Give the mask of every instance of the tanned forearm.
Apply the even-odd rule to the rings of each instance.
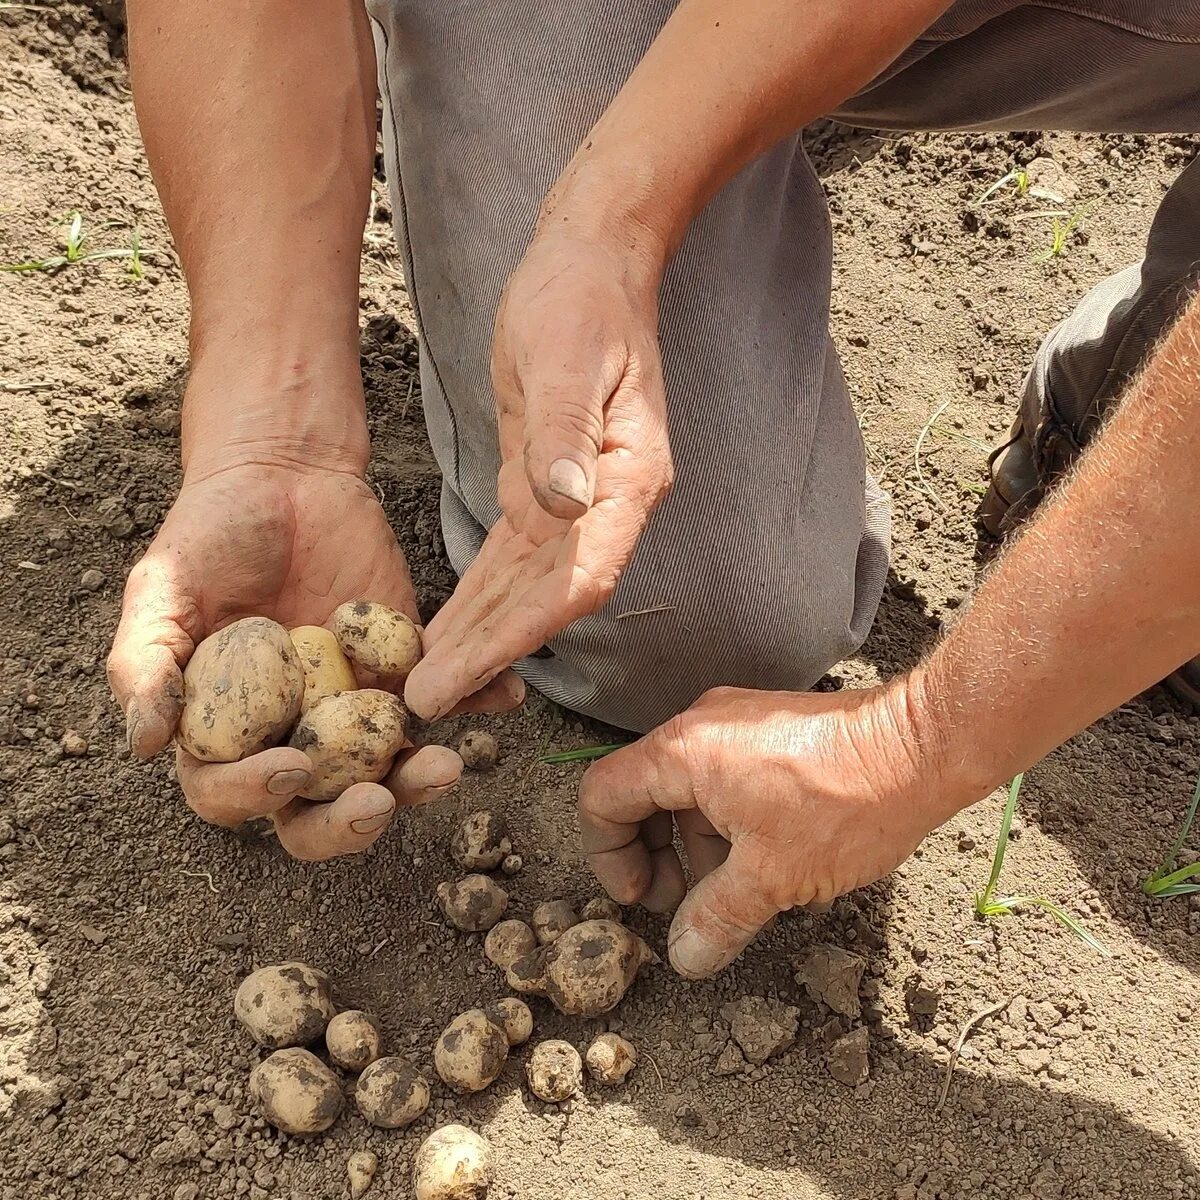
[[[961,782],[944,793],[952,804],[976,799],[1200,652],[1200,303],[1194,300],[1132,387],[1111,421],[1023,535],[1011,546],[953,631],[909,680],[907,693],[923,755],[937,746],[936,759],[948,777]],[[950,811],[931,815],[944,821]]]
[[[130,62],[137,111],[151,167],[185,271],[191,298],[192,379],[184,414],[184,463],[194,475],[232,454],[284,461],[296,456],[361,470],[367,451],[358,364],[358,271],[375,144],[375,67],[369,27],[362,0],[329,0],[299,7],[288,0],[224,0],[219,4],[179,3],[175,0],[128,0]]]

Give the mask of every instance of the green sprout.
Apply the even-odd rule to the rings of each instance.
[[[1012,184],[1018,197],[1025,197],[1030,189],[1030,179],[1027,171],[1023,168],[1014,168],[993,184],[975,201],[976,205],[981,205],[998,192]]]
[[[1097,203],[1095,199],[1081,205],[1070,214],[1062,211],[1028,214],[1030,216],[1047,216],[1052,217],[1051,245],[1034,259],[1039,262],[1046,262],[1063,255],[1066,251],[1069,240],[1084,218]]]
[[[144,278],[143,257],[154,252],[142,249],[139,230],[136,225],[132,226],[129,247],[89,250],[84,247],[89,235],[84,229],[82,215],[77,209],[67,214],[62,253],[41,258],[0,265],[0,271],[15,273],[27,273],[39,271],[54,273],[65,267],[115,259],[128,260],[130,273],[136,279]],[[98,227],[98,232],[114,228],[126,228],[122,222],[107,222]]]
[[[566,751],[544,754],[540,757],[540,762],[548,764],[561,764],[598,759],[624,747],[625,743],[597,745]]]
[[[1179,832],[1158,868],[1142,881],[1141,888],[1146,895],[1161,899],[1200,892],[1200,884],[1191,881],[1200,875],[1200,861],[1176,869],[1176,861],[1190,832],[1200,804],[1200,776],[1198,778],[1190,804]]]
[[[976,914],[983,918],[1011,915],[1022,907],[1037,907],[1049,913],[1090,947],[1106,957],[1111,956],[1111,951],[1078,921],[1059,906],[1046,897],[1026,895],[995,896],[996,889],[1010,837],[1011,826],[1024,776],[1022,772],[1011,781],[989,879],[983,892],[976,895],[974,905]]]

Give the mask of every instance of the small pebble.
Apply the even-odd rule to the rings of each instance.
[[[93,568],[88,568],[80,574],[79,582],[80,586],[89,591],[95,592],[102,588],[106,582],[106,577],[100,570]]]
[[[62,735],[61,744],[64,754],[70,757],[81,757],[87,754],[89,746],[85,738],[77,730],[69,729]]]

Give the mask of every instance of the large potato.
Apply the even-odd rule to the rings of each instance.
[[[349,659],[370,671],[394,681],[404,680],[421,658],[422,649],[419,630],[407,616],[383,604],[364,600],[354,600],[341,605],[333,613],[330,619],[331,627],[342,650]]]
[[[307,799],[331,802],[354,783],[379,781],[386,775],[396,754],[406,745],[408,711],[395,695],[376,689],[363,689],[326,696],[300,717],[288,745],[306,752],[313,764],[313,776],[303,794]]]
[[[234,762],[282,742],[299,714],[305,686],[304,673],[297,652],[285,628],[266,618],[253,617],[239,620],[205,639],[195,650],[184,672],[184,704],[176,735],[179,744],[194,757],[210,762]]]
[[[290,636],[299,656],[304,675],[304,692],[300,712],[306,712],[324,697],[358,688],[352,665],[342,652],[335,636],[330,630],[320,626],[301,626],[290,631]]]

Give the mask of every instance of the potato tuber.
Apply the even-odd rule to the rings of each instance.
[[[321,699],[339,692],[353,690],[358,686],[352,666],[341,650],[333,633],[324,627],[311,625],[294,628],[289,633],[299,657],[304,676],[304,691],[300,712],[305,712]]]
[[[537,939],[532,929],[522,921],[515,919],[502,920],[489,930],[484,942],[484,952],[489,961],[502,970],[507,970],[514,962],[537,949],[538,944]]]
[[[355,663],[393,683],[404,680],[421,658],[422,650],[420,633],[415,624],[405,615],[383,604],[364,600],[355,600],[340,605],[331,616],[330,625],[344,654]]]
[[[590,1045],[585,1056],[588,1072],[598,1081],[607,1085],[615,1085],[623,1082],[637,1062],[637,1052],[633,1044],[614,1032],[606,1032],[597,1036]]]
[[[419,1147],[414,1159],[413,1178],[415,1200],[484,1200],[493,1178],[492,1155],[489,1143],[477,1133],[460,1125],[449,1125],[436,1130]]]
[[[578,1051],[569,1043],[559,1040],[549,1040],[536,1045],[526,1066],[526,1074],[530,1089],[538,1098],[551,1103],[562,1103],[580,1091],[582,1080],[582,1063]]]
[[[570,903],[565,900],[553,900],[540,903],[534,908],[530,924],[539,944],[545,945],[554,941],[569,928],[579,924],[580,918]]]
[[[208,637],[196,648],[183,673],[184,701],[175,737],[181,747],[196,758],[210,762],[233,762],[277,744],[284,740],[300,712],[305,683],[300,659],[285,629],[268,618],[253,617],[236,621]]]
[[[234,996],[234,1014],[260,1045],[274,1049],[306,1045],[320,1038],[335,1014],[329,978],[322,972],[299,962],[288,962],[257,969],[241,983]]]
[[[332,1126],[342,1109],[344,1101],[341,1085],[336,1075],[311,1052],[296,1047],[276,1051],[256,1066],[250,1076],[249,1091],[265,1120],[286,1133],[309,1135],[322,1132]]]
[[[383,1129],[394,1129],[406,1127],[423,1115],[429,1105],[430,1091],[426,1079],[403,1057],[389,1056],[378,1059],[367,1067],[359,1077],[355,1091],[356,1104],[363,1117],[371,1124]]]
[[[306,799],[331,802],[354,783],[379,781],[387,774],[398,751],[406,745],[408,713],[401,701],[390,693],[375,689],[361,689],[328,696],[319,701],[299,719],[288,744],[305,752],[313,763],[313,775],[303,794]]]
[[[439,1036],[434,1048],[434,1065],[440,1078],[457,1092],[478,1092],[490,1085],[500,1073],[508,1056],[509,1044],[504,1028],[490,1020],[481,1009],[472,1009],[456,1017]]]
[[[486,876],[473,873],[454,883],[444,882],[438,885],[437,894],[443,914],[455,927],[468,932],[483,932],[492,928],[502,917],[508,902],[507,893]]]
[[[381,1056],[382,1040],[378,1022],[371,1014],[358,1010],[348,1010],[338,1014],[329,1023],[325,1033],[326,1045],[330,1059],[334,1065],[351,1072],[361,1072]]]
[[[466,871],[485,871],[495,869],[511,851],[512,847],[507,824],[503,817],[484,810],[469,813],[456,830],[450,844],[450,853],[456,863]]]
[[[593,920],[606,920],[621,922],[623,918],[623,909],[618,903],[607,896],[593,898],[586,903],[581,911],[581,916],[584,921]]]
[[[469,730],[459,742],[458,751],[468,769],[479,771],[491,769],[497,763],[499,750],[496,738],[489,733],[479,730]]]
[[[507,971],[507,982],[516,992],[546,996],[562,1013],[592,1018],[613,1009],[623,997],[643,965],[661,960],[641,938],[616,922],[595,920],[576,924],[553,942],[513,964]]]
[[[529,1039],[533,1030],[533,1015],[528,1005],[514,997],[507,997],[493,1003],[483,1010],[486,1017],[494,1024],[501,1028],[510,1047],[522,1045]]]

